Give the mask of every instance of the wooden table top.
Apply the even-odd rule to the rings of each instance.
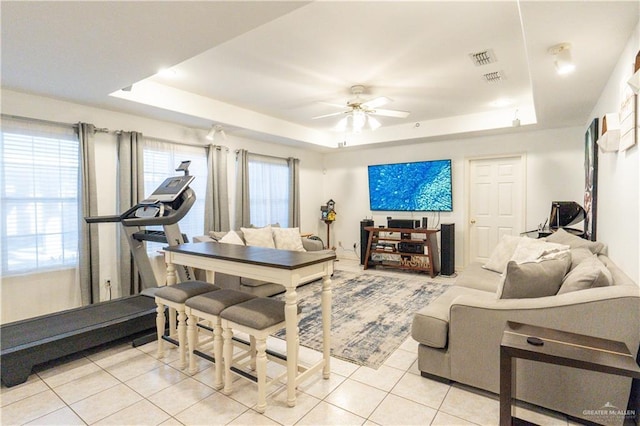
[[[271,267],[281,269],[294,270],[307,266],[321,263],[336,259],[335,253],[319,252],[301,252],[252,246],[248,246],[211,242],[204,242],[200,243],[187,243],[174,246],[164,247],[165,251],[216,259]]]
[[[579,368],[632,377],[640,378],[640,369],[625,343],[606,339],[508,321],[504,331],[501,348],[520,358],[528,359]],[[545,343],[539,347],[527,342],[527,337],[537,337]]]

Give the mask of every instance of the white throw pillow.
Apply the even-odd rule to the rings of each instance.
[[[504,235],[492,252],[487,262],[484,266],[482,267],[499,273],[503,273],[518,244],[524,237],[508,235]]]
[[[306,251],[303,246],[301,238],[299,229],[298,227],[292,228],[278,228],[274,227],[272,230],[276,249],[290,250],[297,251]]]
[[[510,260],[520,264],[540,261],[555,257],[559,253],[568,251],[570,247],[566,245],[551,243],[539,239],[523,238],[518,244]]]
[[[255,246],[271,248],[275,248],[272,232],[271,225],[261,228],[240,228],[243,233],[245,240],[247,246]]]
[[[245,245],[244,242],[235,231],[231,230],[225,236],[218,240],[219,243],[223,243],[239,245]]]

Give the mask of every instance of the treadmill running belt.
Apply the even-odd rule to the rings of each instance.
[[[64,356],[150,329],[155,329],[156,305],[152,297],[137,295],[119,299],[7,324],[0,327],[0,355],[2,382],[9,387],[26,381],[31,370],[34,365]]]

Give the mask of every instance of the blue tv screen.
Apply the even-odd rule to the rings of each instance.
[[[390,164],[374,165],[368,165],[370,209],[374,211],[421,211],[452,212],[452,187],[451,160],[429,161]]]

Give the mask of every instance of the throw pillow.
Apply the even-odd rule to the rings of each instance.
[[[554,257],[555,254],[569,250],[569,246],[554,243],[550,243],[541,239],[523,238],[518,244],[510,260],[519,264],[531,262],[537,262],[547,257]]]
[[[303,246],[301,238],[299,229],[298,227],[292,228],[276,228],[272,228],[272,229],[275,246],[278,249],[298,251],[306,251]]]
[[[593,254],[599,254],[604,251],[605,245],[600,242],[590,241],[577,236],[570,233],[561,228],[560,228],[546,238],[547,241],[560,244],[564,244],[569,245],[571,249],[582,247],[588,248]]]
[[[225,236],[218,240],[219,243],[225,243],[239,245],[245,245],[244,242],[235,231],[231,230]]]
[[[503,299],[534,298],[551,296],[556,294],[562,283],[563,278],[570,267],[571,259],[568,252],[561,254],[557,257],[540,261],[541,262],[518,264],[514,261],[509,261],[507,265],[503,282],[498,290],[498,298]]]
[[[487,262],[482,267],[499,273],[503,273],[509,260],[510,260],[518,244],[524,237],[508,235],[504,235],[492,252]]]
[[[275,248],[272,232],[271,226],[267,226],[262,228],[241,228],[247,246],[255,246],[271,248]]]
[[[574,249],[570,249],[572,259],[571,270],[575,269],[581,262],[593,256],[593,254],[590,250],[585,247],[579,247]]]
[[[558,294],[598,287],[602,287],[611,285],[613,281],[611,273],[595,254],[584,260],[574,269],[566,275],[558,292]]]

